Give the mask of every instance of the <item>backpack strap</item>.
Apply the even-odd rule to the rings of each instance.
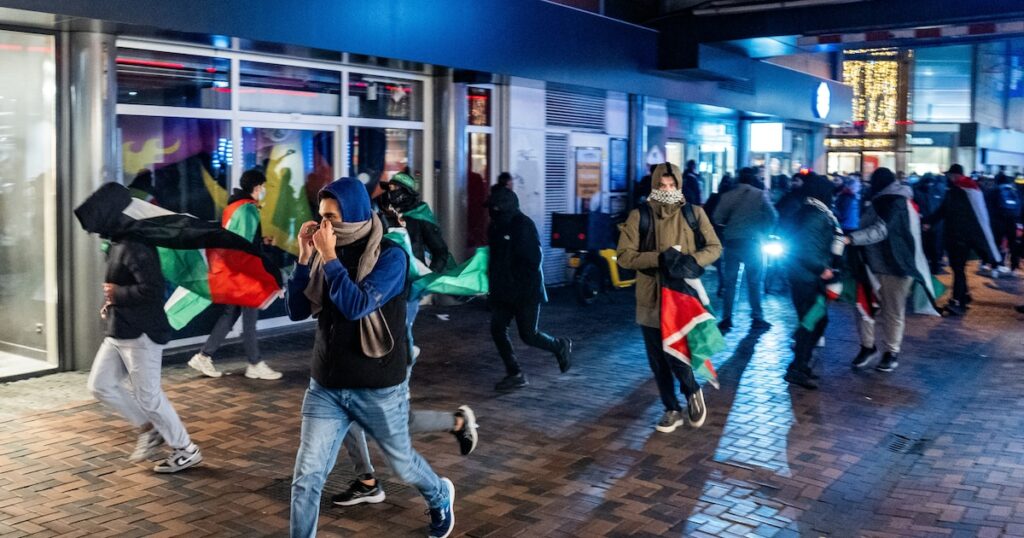
[[[640,251],[652,251],[656,250],[656,246],[653,222],[653,213],[651,208],[647,203],[643,203],[638,207],[639,217],[639,227]]]
[[[696,249],[699,251],[705,248],[706,244],[706,239],[701,230],[692,205],[688,203],[683,205],[681,209],[686,221],[694,235]]]

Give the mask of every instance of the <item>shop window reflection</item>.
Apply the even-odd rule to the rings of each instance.
[[[348,174],[353,177],[358,177],[373,195],[381,180],[386,180],[400,171],[407,171],[417,180],[418,188],[422,189],[422,164],[421,160],[422,148],[422,132],[417,130],[387,128],[351,127],[349,131],[349,159]]]

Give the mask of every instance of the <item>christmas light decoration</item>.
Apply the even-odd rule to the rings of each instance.
[[[843,64],[843,82],[854,89],[853,108],[853,117],[855,124],[863,125],[863,132],[873,134],[891,134],[895,132],[898,110],[899,64],[897,60],[898,51],[889,49],[848,51]]]

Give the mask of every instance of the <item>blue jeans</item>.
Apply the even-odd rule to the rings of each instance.
[[[407,336],[411,362],[415,362],[412,352],[414,346],[413,329],[414,323],[419,311],[420,307],[419,299],[414,299],[407,302],[407,311],[406,322]]]
[[[449,503],[448,492],[439,477],[412,447],[408,430],[409,414],[406,383],[382,389],[332,389],[323,387],[311,378],[303,403],[300,446],[296,458],[292,484],[290,528],[292,537],[310,537],[316,534],[320,500],[324,484],[335,463],[342,440],[353,423],[359,424],[379,445],[396,475],[403,481],[417,488],[431,509],[445,508]]]

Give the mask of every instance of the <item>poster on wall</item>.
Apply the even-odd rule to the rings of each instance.
[[[612,192],[625,192],[628,188],[628,153],[628,149],[627,140],[623,138],[612,138],[609,143],[610,147],[609,152],[609,190]]]
[[[602,149],[593,147],[575,147],[576,179],[576,195],[581,200],[588,200],[593,197],[601,191],[601,177]]]

